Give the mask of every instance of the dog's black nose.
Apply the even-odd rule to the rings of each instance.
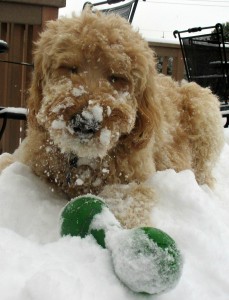
[[[87,135],[96,133],[99,130],[100,126],[100,122],[97,121],[92,115],[89,117],[82,116],[81,114],[77,114],[71,119],[70,124],[71,128],[73,129],[75,133],[80,133],[85,134]]]

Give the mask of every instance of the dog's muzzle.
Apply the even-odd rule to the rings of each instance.
[[[80,114],[76,114],[70,121],[70,126],[73,130],[75,133],[79,134],[88,135],[92,135],[96,133],[101,127],[101,123],[97,120],[91,115],[90,117],[85,117]]]

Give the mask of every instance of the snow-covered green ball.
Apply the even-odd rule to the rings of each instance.
[[[164,232],[158,229],[149,227],[144,227],[127,230],[122,230],[106,234],[106,245],[111,251],[115,271],[120,280],[133,291],[151,294],[157,294],[165,292],[175,287],[180,278],[182,270],[182,256],[176,245],[175,241],[168,235]]]
[[[69,235],[74,236],[79,236],[83,238],[87,236],[88,234],[92,234],[96,240],[98,244],[105,248],[105,230],[110,223],[112,223],[111,226],[114,225],[119,224],[107,207],[101,198],[88,194],[89,195],[81,196],[77,197],[72,200],[66,205],[61,214],[61,227],[60,232],[61,236]],[[110,216],[107,218],[107,224],[104,224],[104,219],[103,215],[105,216],[104,212]],[[96,225],[98,222],[98,226]]]

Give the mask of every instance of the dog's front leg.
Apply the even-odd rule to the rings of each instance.
[[[124,228],[130,228],[146,226],[152,226],[151,215],[153,205],[155,201],[155,194],[152,188],[144,184],[131,183],[127,185],[118,184],[105,186],[105,187],[99,195],[99,196],[103,198],[108,206],[120,222]]]

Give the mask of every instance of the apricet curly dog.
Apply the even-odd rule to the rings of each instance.
[[[80,17],[65,18],[50,22],[37,43],[34,56],[35,67],[28,105],[28,129],[27,136],[15,155],[17,159],[30,166],[36,175],[45,179],[57,190],[66,194],[69,198],[86,193],[97,194],[104,198],[110,208],[125,227],[143,226],[151,225],[151,209],[156,197],[153,190],[145,182],[154,172],[170,168],[179,171],[190,168],[194,172],[198,183],[212,185],[212,170],[220,153],[223,143],[223,130],[218,99],[206,88],[202,88],[194,83],[177,83],[170,78],[157,73],[155,65],[155,54],[138,32],[134,31],[129,23],[120,17],[84,11]]]

